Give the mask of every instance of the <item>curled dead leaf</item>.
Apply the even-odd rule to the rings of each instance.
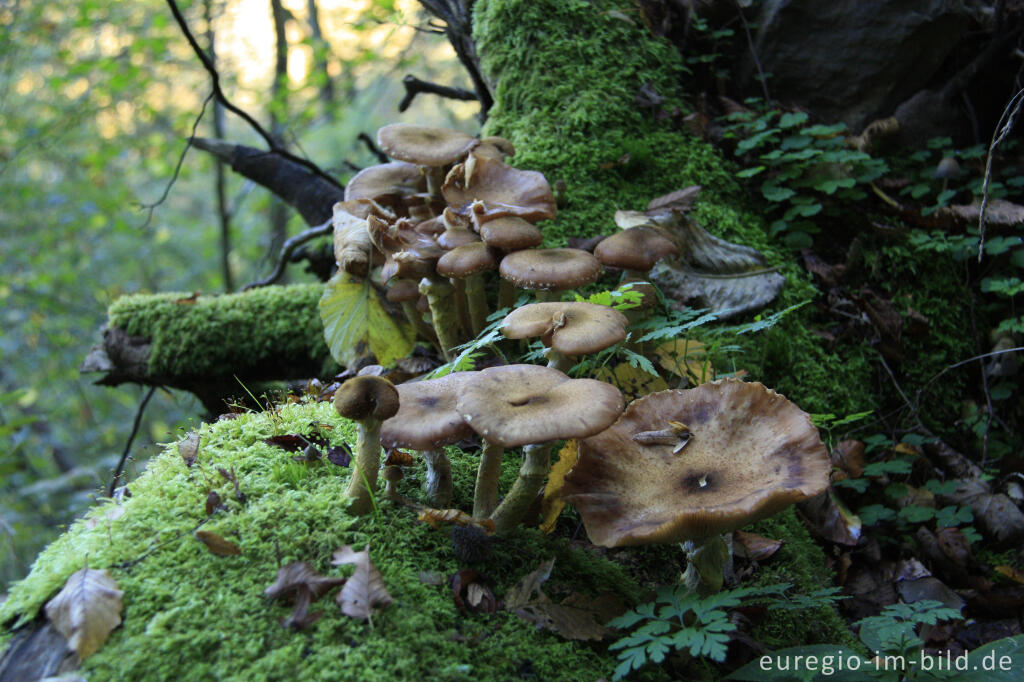
[[[564,482],[565,475],[572,469],[578,458],[578,443],[577,439],[570,439],[559,452],[559,461],[552,466],[544,491],[541,503],[542,522],[539,529],[549,535],[554,530],[558,518],[566,503],[561,497],[561,492]]]
[[[236,544],[223,538],[219,535],[209,531],[199,530],[194,533],[197,540],[201,541],[213,555],[220,556],[241,555],[241,548]]]
[[[53,625],[68,641],[69,647],[75,650],[83,660],[100,648],[108,638],[111,631],[121,623],[122,599],[123,593],[107,571],[84,568],[70,575],[61,591],[45,605],[45,614]]]
[[[429,524],[433,529],[439,529],[438,523],[452,523],[462,526],[474,525],[479,527],[489,534],[494,532],[495,525],[492,519],[477,519],[466,513],[457,509],[439,509],[425,508],[419,512],[417,519]]]
[[[372,615],[375,610],[388,605],[392,602],[392,597],[388,592],[379,571],[372,563],[369,556],[369,547],[358,553],[348,544],[335,551],[332,558],[332,565],[350,564],[355,566],[355,570],[335,599],[345,615],[372,622]]]
[[[774,555],[783,545],[783,541],[773,539],[743,531],[735,531],[733,535],[734,553],[738,556],[753,561],[763,561]]]
[[[194,463],[198,454],[200,443],[200,437],[197,432],[191,431],[184,436],[177,446],[179,454],[181,455],[187,467],[191,467]]]

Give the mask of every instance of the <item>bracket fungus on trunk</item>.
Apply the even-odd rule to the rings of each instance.
[[[827,451],[808,415],[786,398],[761,384],[725,379],[689,389],[664,391],[633,401],[613,426],[581,442],[579,460],[566,479],[562,497],[578,509],[592,543],[609,547],[655,543],[694,542],[695,552],[703,545],[714,545],[712,554],[720,554],[719,536],[776,513],[789,505],[824,492],[828,486],[831,467]],[[721,575],[701,577],[700,591],[714,591],[707,583],[721,582]]]

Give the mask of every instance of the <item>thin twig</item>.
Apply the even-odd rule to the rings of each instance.
[[[385,153],[378,147],[373,139],[366,132],[362,132],[357,136],[357,140],[363,142],[368,149],[377,159],[380,164],[389,163],[389,159]]]
[[[122,570],[126,570],[136,565],[157,550],[179,539],[187,534],[195,532],[214,517],[212,515],[203,519],[191,528],[182,531],[167,540],[157,543],[151,547],[142,554],[134,559],[121,562],[112,566]]]
[[[273,135],[266,130],[246,112],[230,102],[221,88],[219,72],[199,44],[189,28],[185,19],[175,0],[166,0],[169,7],[179,27],[195,53],[210,76],[214,94],[224,107],[241,118],[264,139],[271,151],[275,152],[296,163],[306,168],[316,175],[338,187],[343,187],[338,181],[326,173],[318,166],[307,159],[295,155],[280,147]]]
[[[213,91],[206,98],[203,103],[200,111],[193,123],[191,134],[179,156],[177,163],[171,178],[166,185],[162,194],[159,199],[152,203],[141,203],[138,205],[148,211],[146,219],[140,229],[145,230],[148,228],[154,214],[155,208],[162,204],[168,197],[171,189],[179,176],[185,158],[196,136],[198,126],[205,114],[206,108],[209,103],[214,96]]]
[[[478,101],[477,94],[469,90],[441,85],[422,80],[412,75],[406,75],[402,81],[406,92],[398,107],[399,113],[407,110],[416,96],[421,93],[428,93],[451,99],[466,101]]]
[[[1004,109],[993,133],[993,137],[988,150],[986,165],[982,189],[982,197],[979,215],[979,230],[978,263],[982,261],[985,237],[985,214],[988,201],[988,192],[991,175],[992,158],[996,147],[1011,131],[1024,99],[1024,89],[1020,89],[1011,99]]]
[[[758,73],[758,79],[761,85],[764,97],[766,102],[770,102],[771,98],[767,86],[767,79],[758,58],[748,23],[746,20],[738,1],[736,2],[737,11],[742,22],[752,60]]]
[[[116,467],[108,488],[108,497],[112,497],[118,481],[120,479],[123,468],[131,448],[133,442],[139,430],[143,414],[146,407],[157,387],[152,385],[149,390],[141,402],[135,416],[132,429],[120,459]]]
[[[301,245],[317,237],[329,234],[333,228],[333,220],[328,220],[322,224],[308,229],[286,240],[282,246],[278,260],[272,273],[265,278],[248,284],[241,290],[244,291],[272,284],[280,279],[284,272],[289,257]]]
[[[919,406],[922,395],[929,387],[934,382],[947,372],[976,360],[992,357],[1008,353],[1024,351],[1024,346],[989,352],[977,355],[948,366],[942,370],[930,379],[919,389],[915,398],[915,404]]]

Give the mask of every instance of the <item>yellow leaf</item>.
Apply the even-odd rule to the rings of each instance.
[[[594,374],[594,378],[612,384],[625,394],[627,401],[637,397],[668,389],[668,384],[663,378],[648,373],[641,369],[623,362],[610,369],[606,367],[602,367]]]
[[[494,532],[495,528],[494,520],[488,519],[477,519],[459,509],[442,509],[424,508],[419,511],[417,519],[426,523],[435,529],[439,528],[438,523],[453,523],[460,526],[474,525],[479,527],[489,534]]]
[[[389,312],[379,293],[365,280],[360,280],[340,271],[329,280],[319,303],[319,307],[325,339],[333,357],[342,365],[349,366],[372,352],[380,365],[388,365],[405,356],[411,351],[415,340],[415,331],[408,325],[397,321]]]
[[[561,492],[565,477],[575,464],[578,458],[578,441],[574,439],[568,441],[559,453],[559,461],[552,466],[544,492],[541,505],[542,521],[539,529],[549,535],[554,529],[558,518],[566,503],[561,497]]]
[[[1000,565],[995,567],[995,571],[1007,577],[1016,582],[1024,584],[1024,572],[1016,569],[1008,565]]]
[[[697,385],[710,381],[714,379],[714,371],[710,363],[705,346],[702,342],[681,338],[664,342],[653,351],[659,365],[666,370]]]

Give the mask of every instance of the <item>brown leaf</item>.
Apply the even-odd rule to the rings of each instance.
[[[352,456],[350,448],[347,445],[343,444],[338,446],[332,446],[327,449],[326,456],[328,461],[337,466],[347,467],[350,465]]]
[[[861,535],[861,522],[858,516],[849,511],[838,499],[831,489],[827,492],[798,504],[799,509],[807,518],[813,530],[820,536],[834,543],[849,546],[856,546]]]
[[[221,505],[222,500],[221,499],[220,494],[213,490],[209,490],[205,503],[205,509],[207,516],[211,516]]]
[[[296,599],[302,591],[308,592],[314,600],[319,599],[336,586],[345,583],[344,578],[319,575],[307,561],[296,561],[279,568],[274,583],[265,589],[265,595],[272,600],[284,597],[292,600]]]
[[[216,533],[202,530],[199,530],[194,533],[196,539],[204,543],[212,554],[219,556],[241,555],[241,550],[238,545],[230,541],[226,540]]]
[[[783,544],[781,540],[770,539],[756,534],[743,531],[735,531],[733,537],[735,555],[754,561],[763,561],[774,555]]]
[[[388,449],[387,457],[384,463],[384,466],[389,466],[393,465],[402,466],[411,466],[415,463],[415,459],[411,453],[395,448]]]
[[[106,570],[98,570],[83,568],[70,576],[61,591],[45,605],[46,616],[53,625],[68,641],[68,645],[78,653],[80,659],[84,660],[103,645],[112,630],[121,623],[122,599],[123,593]]]
[[[654,212],[671,210],[684,212],[689,210],[703,187],[699,185],[694,185],[689,187],[671,192],[653,199],[649,203],[647,207],[647,212]]]
[[[949,527],[939,529],[936,533],[939,547],[943,554],[959,567],[966,569],[971,561],[971,553],[970,542],[958,528]]]
[[[336,600],[344,614],[354,618],[372,620],[373,610],[386,606],[393,601],[385,586],[380,572],[371,562],[369,556],[369,544],[366,550],[356,553],[351,546],[345,545],[334,552],[331,565],[354,564],[355,572],[345,583]]]
[[[830,454],[832,464],[851,478],[857,478],[861,476],[865,461],[865,446],[862,441],[854,440],[845,440],[838,443]]]
[[[566,503],[561,497],[561,492],[565,476],[575,464],[578,458],[578,442],[575,438],[568,441],[559,452],[559,461],[552,466],[544,491],[541,506],[542,522],[539,529],[548,535],[554,531],[558,518]]]
[[[539,627],[556,631],[564,638],[576,640],[599,640],[608,634],[608,630],[597,620],[598,614],[593,608],[578,606],[582,599],[576,594],[559,603],[552,602],[541,590],[541,586],[550,576],[554,563],[554,558],[544,562],[534,571],[528,574],[506,594],[505,608],[521,618],[535,624]]]
[[[294,609],[288,616],[280,622],[283,627],[297,630],[301,630],[305,629],[317,621],[323,615],[322,611],[310,614],[308,609],[312,601],[312,595],[306,590],[302,590],[296,597]]]
[[[178,443],[178,450],[184,461],[187,467],[191,467],[194,463],[198,454],[200,443],[200,437],[197,432],[191,431],[184,436]]]
[[[454,602],[462,614],[477,613],[494,614],[497,610],[497,601],[491,589],[491,580],[473,569],[462,569],[453,575],[450,581]]]
[[[432,528],[439,529],[438,523],[452,523],[462,526],[474,525],[480,527],[488,533],[493,533],[495,529],[494,522],[490,519],[476,519],[461,510],[455,509],[447,509],[443,510],[439,509],[425,508],[420,511],[417,517],[418,520],[428,523]]]
[[[190,295],[186,297],[176,299],[175,303],[180,304],[192,304],[196,303],[199,296],[201,292],[195,291]]]

